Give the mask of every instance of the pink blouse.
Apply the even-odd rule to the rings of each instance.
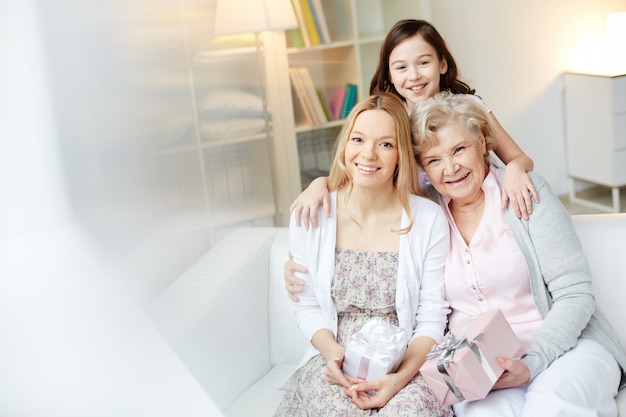
[[[497,168],[492,166],[490,171],[482,186],[485,195],[484,214],[469,244],[466,245],[452,218],[448,206],[450,198],[442,198],[444,210],[450,225],[451,245],[446,264],[445,275],[445,296],[452,310],[448,320],[451,327],[461,320],[492,309],[500,308],[523,345],[514,357],[517,359],[528,350],[543,320],[535,304],[530,285],[530,279],[526,261],[506,221],[505,211],[501,209],[501,192],[496,179]]]

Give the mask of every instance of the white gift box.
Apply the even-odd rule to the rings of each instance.
[[[404,329],[385,322],[379,318],[374,318],[365,323],[359,332],[353,335],[346,349],[342,371],[347,375],[369,381],[376,380],[387,374],[395,371],[401,363],[408,344],[409,336]]]

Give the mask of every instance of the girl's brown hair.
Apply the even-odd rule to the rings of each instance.
[[[440,74],[440,91],[449,91],[455,94],[473,94],[476,92],[469,85],[459,79],[459,72],[455,61],[444,40],[437,30],[428,21],[413,19],[406,19],[397,22],[388,33],[380,50],[378,65],[370,84],[370,94],[376,94],[384,92],[391,92],[404,101],[404,99],[396,90],[391,81],[389,66],[390,53],[401,43],[409,38],[419,35],[437,51],[439,61],[445,60],[448,68],[445,74]]]

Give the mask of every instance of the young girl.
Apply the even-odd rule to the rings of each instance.
[[[455,94],[467,94],[482,102],[473,89],[460,79],[456,63],[443,38],[431,24],[423,20],[407,19],[398,22],[391,28],[381,47],[378,66],[371,81],[370,94],[390,91],[402,99],[410,114],[415,104],[435,95],[441,91],[449,91]],[[533,162],[519,147],[499,123],[491,111],[487,109],[495,127],[498,144],[494,152],[507,166],[503,187],[502,200],[503,209],[510,202],[518,217],[527,219],[532,210],[531,194],[538,203],[538,194],[526,172],[533,170]],[[291,211],[295,213],[299,225],[301,220],[307,229],[310,221],[316,228],[318,223],[317,215],[319,205],[323,204],[325,215],[329,216],[329,201],[326,178],[322,177],[315,180],[292,204]]]
[[[320,227],[307,230],[296,225],[292,214],[290,229],[290,248],[296,261],[306,266],[308,272],[299,276],[306,282],[300,302],[294,304],[298,325],[312,344],[294,375],[276,416],[294,417],[315,416],[391,416],[452,417],[452,408],[441,406],[418,372],[431,346],[442,339],[449,309],[443,297],[443,271],[449,243],[449,233],[443,210],[429,199],[415,195],[419,191],[409,118],[401,101],[391,94],[384,93],[369,97],[356,105],[349,115],[338,139],[329,178],[331,216],[320,220]],[[374,381],[365,381],[345,375],[342,371],[345,349],[351,338],[370,318],[379,318],[390,324],[402,327],[411,337],[399,369]]]

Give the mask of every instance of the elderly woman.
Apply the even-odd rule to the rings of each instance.
[[[626,368],[626,356],[614,332],[595,306],[589,266],[568,214],[543,178],[531,172],[531,178],[538,192],[541,203],[535,204],[528,220],[519,219],[511,208],[503,210],[501,206],[501,183],[505,170],[490,163],[489,152],[496,146],[493,127],[484,109],[473,100],[444,92],[415,106],[412,122],[417,160],[428,175],[434,189],[431,193],[444,209],[450,228],[450,246],[444,274],[445,296],[450,305],[449,325],[484,311],[500,308],[523,345],[513,358],[498,358],[505,372],[484,400],[454,404],[457,417],[478,416],[617,416],[615,397]],[[300,268],[291,261],[285,270],[289,293],[298,293],[298,281],[292,278],[292,270]]]
[[[456,416],[617,416],[615,398],[626,364],[626,357],[612,329],[596,308],[592,290],[590,269],[568,214],[543,178],[535,174],[530,175],[542,202],[535,205],[529,220],[519,219],[511,209],[503,210],[500,205],[502,177],[506,168],[499,168],[489,163],[489,152],[495,145],[493,125],[484,110],[472,100],[444,93],[417,106],[413,115],[413,129],[417,159],[429,177],[450,224],[451,243],[445,270],[445,296],[452,309],[449,320],[451,326],[462,319],[493,308],[501,309],[523,345],[514,358],[498,358],[505,371],[485,400],[455,404]]]

